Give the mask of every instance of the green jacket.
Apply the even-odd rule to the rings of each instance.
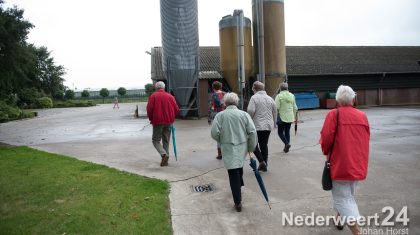
[[[248,152],[253,152],[257,143],[257,138],[256,129],[252,120],[248,113],[238,109],[235,105],[230,105],[223,111],[218,113],[214,118],[211,129],[211,134],[212,138],[221,144],[221,149],[223,157],[224,163],[226,169],[234,169],[243,167],[245,158]]]
[[[291,123],[295,121],[296,114],[298,109],[296,104],[294,95],[288,91],[286,90],[282,91],[276,96],[275,101],[276,106],[281,119],[284,122]]]

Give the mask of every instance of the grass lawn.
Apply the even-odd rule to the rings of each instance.
[[[0,146],[0,234],[172,234],[171,230],[168,194],[169,190],[169,184],[163,181],[147,178],[124,172],[104,166],[81,161],[65,156],[38,151],[27,147],[10,147]]]

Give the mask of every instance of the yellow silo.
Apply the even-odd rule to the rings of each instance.
[[[285,39],[284,3],[284,0],[253,0],[252,5],[253,13],[254,35],[254,71],[255,75],[263,73],[265,74],[264,79],[260,78],[265,81],[266,90],[268,95],[274,96],[279,87],[279,84],[283,82],[286,78],[286,62]],[[259,61],[259,55],[261,55],[263,54],[264,71],[259,72],[259,65],[262,61]],[[258,33],[258,28],[257,19],[263,18],[263,29]],[[260,49],[259,40],[264,40],[261,44],[264,48],[264,52],[260,54],[258,50]],[[259,1],[262,1],[263,9],[262,13],[259,11]]]
[[[265,82],[267,94],[271,96],[275,94],[279,86],[286,78],[286,62],[285,39],[285,31],[284,8],[284,0],[264,0],[263,9],[264,13],[264,43],[265,51],[264,55],[265,65]]]
[[[238,72],[238,67],[240,60],[238,57],[238,42],[237,38],[238,30],[237,26],[239,25],[237,16],[228,15],[222,18],[219,23],[220,52],[220,65],[223,76],[233,92],[240,93],[239,89]],[[245,74],[244,78],[246,84],[252,71],[252,47],[251,26],[251,22],[248,18],[244,17],[244,66]]]

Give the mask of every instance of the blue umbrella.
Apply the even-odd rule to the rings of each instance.
[[[269,207],[271,210],[271,205],[269,200],[268,197],[267,191],[266,191],[264,183],[262,178],[258,170],[257,169],[256,161],[251,156],[249,152],[250,160],[250,164],[249,164],[253,170],[258,183],[266,201],[267,201]]]
[[[171,127],[172,136],[172,140],[174,152],[174,155],[177,162],[177,152],[176,143],[176,139],[175,134],[176,130],[173,124]]]

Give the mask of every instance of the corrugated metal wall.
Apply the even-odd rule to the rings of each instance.
[[[180,115],[185,118],[188,114],[198,116],[198,83],[199,61],[198,13],[197,4],[197,0],[161,0],[161,19],[162,41],[162,67],[166,78],[169,91],[174,94],[180,108]]]

